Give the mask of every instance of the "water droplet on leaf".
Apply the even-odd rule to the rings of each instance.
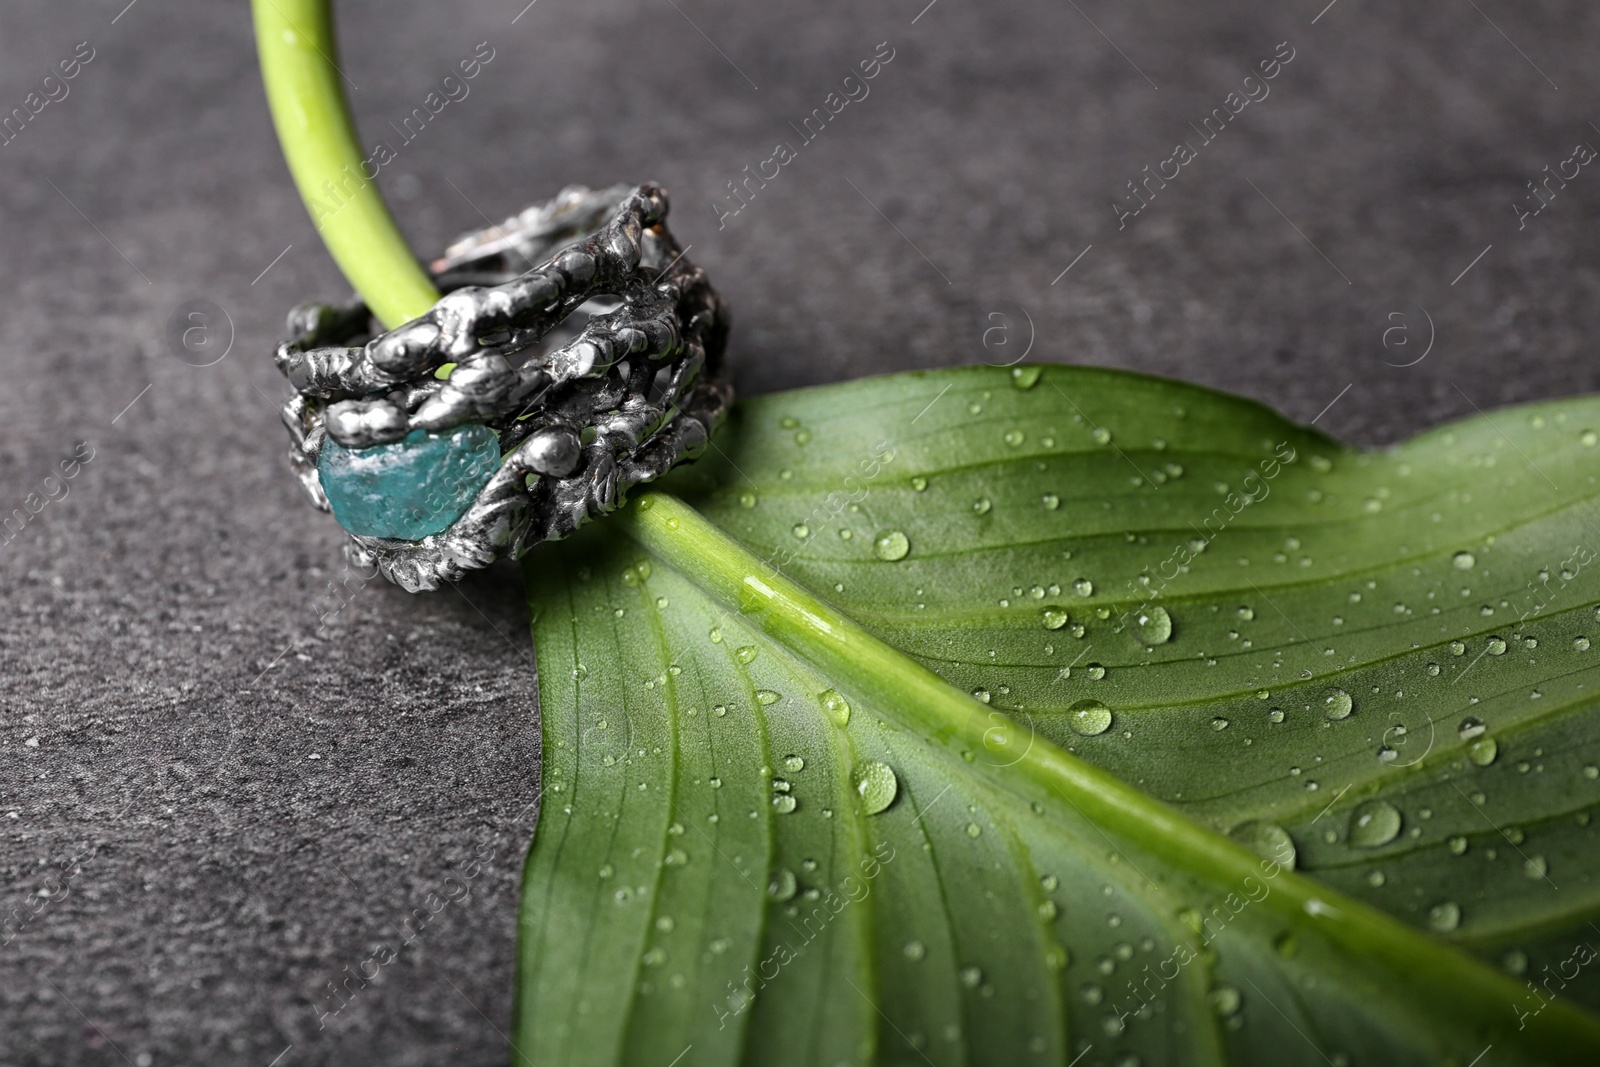
[[[1011,367],[1011,380],[1013,387],[1022,390],[1031,389],[1040,379],[1043,369],[1037,365]]]
[[[1112,724],[1112,712],[1106,705],[1096,700],[1089,699],[1076,702],[1068,710],[1068,722],[1073,730],[1082,736],[1094,736],[1104,733]]]
[[[910,544],[906,534],[897,530],[881,533],[874,542],[874,553],[878,559],[885,561],[897,561],[905,558],[909,552]]]
[[[1173,631],[1173,625],[1170,615],[1165,608],[1157,606],[1140,613],[1135,620],[1139,638],[1147,645],[1155,645],[1164,643],[1170,639]]]
[[[1398,836],[1402,823],[1401,814],[1395,806],[1387,801],[1379,799],[1363,802],[1352,811],[1349,824],[1349,840],[1353,846],[1363,848],[1377,848],[1392,841]]]
[[[852,774],[853,785],[861,800],[864,814],[870,815],[879,813],[887,809],[896,797],[898,784],[894,771],[887,765],[878,761],[869,761],[855,765]]]
[[[1218,1017],[1226,1018],[1233,1015],[1238,1011],[1241,1004],[1241,998],[1238,990],[1230,986],[1220,986],[1208,993],[1207,1000]]]
[[[851,710],[846,700],[836,690],[828,689],[819,694],[819,701],[831,719],[841,728],[847,726],[850,718]]]
[[[772,901],[783,902],[790,900],[796,894],[798,886],[795,874],[787,868],[779,867],[771,872],[767,889],[768,896]]]
[[[1353,701],[1349,693],[1339,688],[1331,688],[1324,694],[1323,701],[1325,716],[1331,720],[1342,720],[1349,717],[1353,712]]]
[[[1229,833],[1229,837],[1249,848],[1263,859],[1271,860],[1288,869],[1294,869],[1296,861],[1296,848],[1290,835],[1279,824],[1262,820],[1253,820],[1234,827]]]

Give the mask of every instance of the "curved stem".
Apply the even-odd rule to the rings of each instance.
[[[319,234],[342,271],[381,322],[391,329],[426,312],[440,297],[429,276],[414,257],[387,208],[361,154],[341,82],[347,79],[339,68],[330,0],[251,0],[259,56],[268,102],[285,159]]]
[[[714,601],[754,622],[769,639],[829,676],[904,716],[901,725],[955,753],[984,748],[990,709],[873,635],[830,605],[767,566],[740,543],[684,502],[662,492],[646,492],[613,519],[629,537],[705,591]],[[1273,910],[1287,926],[1321,938],[1388,977],[1413,1003],[1442,1017],[1481,1020],[1504,1018],[1523,993],[1522,986],[1377,910],[1335,894],[1291,870],[1282,870],[1260,906]],[[1131,787],[1113,775],[1041,739],[1032,739],[1027,751],[1014,762],[1014,771],[1071,805],[1092,824],[1112,827],[1187,873],[1212,884],[1238,885],[1261,870],[1258,855]],[[1600,1022],[1559,998],[1517,1037],[1518,1043],[1554,1061],[1574,1062],[1574,1051],[1600,1047]]]

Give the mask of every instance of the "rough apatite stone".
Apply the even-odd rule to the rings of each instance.
[[[352,450],[330,439],[323,444],[318,463],[319,478],[338,523],[350,533],[414,541],[445,530],[462,514],[501,463],[497,434],[484,425],[468,424],[437,435],[416,429],[399,442]]]

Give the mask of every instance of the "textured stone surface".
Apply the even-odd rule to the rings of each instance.
[[[330,439],[324,445],[318,459],[319,480],[340,525],[354,534],[416,541],[445,529],[460,516],[500,464],[499,437],[485,425],[467,424],[438,435],[415,429],[401,441],[351,450]]]
[[[498,570],[422,598],[344,573],[333,523],[304,507],[284,468],[271,347],[293,302],[345,292],[278,160],[253,63],[246,5],[180,0],[59,0],[0,13],[0,114],[20,106],[52,66],[88,39],[96,56],[0,153],[4,312],[0,317],[0,516],[19,506],[82,438],[97,450],[75,479],[4,545],[0,579],[0,924],[87,845],[99,852],[0,949],[0,1064],[230,1064],[506,1064],[517,879],[538,787],[534,673],[514,571]],[[1592,238],[1600,177],[1586,171],[1520,231],[1512,202],[1591,129],[1597,9],[1577,2],[1379,5],[1327,0],[1042,4],[1034,0],[752,3],[565,1],[408,2],[344,3],[345,68],[366,137],[396,148],[381,177],[417,249],[433,255],[457,232],[506,215],[570,182],[662,181],[674,194],[673,227],[734,308],[730,361],[743,391],[758,392],[896,369],[1016,358],[1033,332],[1031,358],[1132,367],[1250,394],[1308,421],[1342,436],[1377,443],[1507,402],[1595,389],[1600,253]],[[1120,231],[1111,205],[1287,39],[1297,54],[1270,87]],[[339,1015],[319,1020],[329,982],[359,968],[448,877],[488,847],[497,858]],[[793,129],[886,40],[895,58],[808,144]],[[397,129],[482,41],[495,56],[408,144]],[[783,140],[796,156],[719,229],[728,183],[760,168]],[[211,301],[215,348],[172,351],[193,300]]]

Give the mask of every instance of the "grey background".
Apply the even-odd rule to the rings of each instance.
[[[81,40],[97,56],[1,153],[0,516],[21,505],[81,439],[96,451],[69,488],[3,545],[0,645],[0,1064],[506,1063],[518,876],[539,781],[535,681],[515,568],[499,569],[426,597],[352,580],[346,607],[328,589],[345,578],[333,523],[305,508],[284,468],[271,347],[293,302],[346,291],[290,187],[264,109],[245,4],[184,0],[59,0],[0,13],[0,112],[10,111]],[[1600,176],[1587,169],[1520,232],[1512,203],[1580,140],[1599,144],[1591,70],[1599,9],[1577,3],[1173,2],[912,0],[745,5],[727,0],[537,0],[384,3],[342,3],[345,69],[365,136],[400,141],[390,130],[482,41],[496,56],[381,177],[415,248],[432,255],[451,237],[574,183],[659,179],[674,193],[674,228],[734,305],[733,371],[747,394],[931,365],[1033,358],[1131,367],[1246,393],[1311,421],[1341,437],[1382,444],[1479,408],[1596,388],[1597,256],[1590,234]],[[1111,205],[1146,163],[1153,167],[1284,40],[1296,57],[1227,130],[1120,232]],[[884,40],[896,57],[795,161],[720,229],[711,202],[780,141]],[[448,885],[459,896],[334,1017],[328,987],[398,935],[395,925]],[[175,354],[170,317],[203,298],[231,320],[232,349],[212,367],[190,367]],[[50,874],[93,848],[64,884]]]

